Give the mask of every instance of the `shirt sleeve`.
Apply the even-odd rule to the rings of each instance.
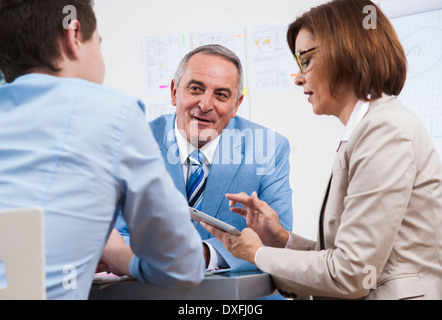
[[[185,198],[176,188],[166,169],[160,150],[157,144],[140,108],[129,108],[127,124],[122,130],[121,147],[118,152],[118,162],[116,166],[116,179],[121,191],[122,214],[127,224],[131,240],[130,244],[135,256],[129,266],[132,276],[143,282],[147,282],[164,287],[186,287],[199,284],[204,276],[205,266],[201,238],[191,222],[190,216]]]

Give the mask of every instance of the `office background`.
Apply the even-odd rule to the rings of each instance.
[[[292,22],[297,15],[311,7],[325,1],[299,0],[277,0],[271,3],[261,0],[232,0],[218,1],[196,0],[189,1],[171,0],[166,3],[140,0],[95,0],[95,7],[99,31],[103,39],[102,51],[106,65],[105,85],[121,90],[141,98],[145,102],[147,110],[152,104],[152,97],[146,92],[145,57],[146,53],[143,49],[143,40],[147,36],[161,35],[165,36],[190,33],[192,37],[197,32],[227,30],[234,28],[244,28],[257,27],[269,28]],[[273,129],[286,136],[291,144],[291,184],[293,191],[294,217],[294,230],[309,238],[316,239],[317,219],[336,149],[343,127],[335,118],[315,116],[301,88],[296,88],[292,78],[289,90],[253,90],[250,77],[249,59],[245,67],[247,76],[247,104],[240,107],[249,109],[249,119]],[[296,66],[292,60],[291,69],[286,71],[288,75],[296,72]],[[154,98],[162,98],[161,94]]]
[[[293,74],[297,72],[295,62],[286,60],[288,51],[284,52],[281,26],[286,26],[303,12],[316,5],[327,2],[323,0],[276,0],[270,3],[262,0],[229,0],[219,1],[195,0],[190,1],[170,0],[166,3],[140,0],[94,0],[99,31],[103,39],[102,50],[107,69],[104,84],[138,97],[146,103],[147,118],[173,111],[169,103],[169,79],[162,84],[157,80],[175,68],[173,61],[203,41],[219,41],[229,41],[230,33],[233,48],[243,61],[246,78],[246,102],[241,107],[242,114],[251,120],[273,129],[286,136],[291,144],[291,184],[293,191],[294,232],[311,239],[316,239],[318,217],[336,149],[344,127],[335,117],[314,115],[302,89],[293,84]],[[442,3],[438,0],[425,0],[416,5],[414,1],[381,0],[376,1],[392,20],[406,49],[410,66],[411,80],[407,80],[408,89],[404,89],[404,99],[411,101],[410,106],[423,120],[442,156],[442,53],[442,25],[441,21]],[[154,45],[172,52],[161,62],[159,56],[165,52],[151,51]],[[256,50],[270,44],[273,48],[263,55]],[[259,78],[275,80],[267,83],[258,82]],[[277,68],[285,65],[287,70],[282,74]],[[422,76],[426,79],[428,85],[422,89]],[[432,106],[428,111],[424,106]],[[152,79],[152,72],[157,78]]]
[[[293,191],[294,232],[311,239],[316,239],[318,217],[336,149],[344,127],[335,117],[314,115],[302,89],[295,86],[293,81],[297,68],[286,44],[285,29],[298,15],[312,7],[327,1],[324,0],[275,0],[270,4],[263,0],[227,0],[220,2],[201,0],[182,1],[170,0],[166,3],[140,0],[94,0],[99,31],[103,39],[102,50],[107,70],[104,85],[135,95],[146,103],[146,119],[151,119],[163,113],[174,112],[174,107],[170,105],[168,85],[178,62],[186,52],[201,44],[215,42],[225,45],[237,53],[242,60],[245,71],[245,99],[240,108],[240,115],[273,129],[286,136],[291,144],[291,173],[290,180]],[[407,82],[400,96],[405,105],[420,117],[431,136],[442,159],[442,0],[425,0],[418,2],[411,0],[375,0],[391,20],[405,49],[409,65]],[[0,72],[0,85],[4,82]]]

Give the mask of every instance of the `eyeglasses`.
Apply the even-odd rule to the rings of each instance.
[[[296,60],[299,68],[301,72],[301,74],[305,74],[308,70],[307,70],[310,63],[311,58],[307,58],[303,60],[302,61],[301,56],[308,53],[313,51],[319,47],[314,47],[312,48],[296,52],[295,57],[296,55]]]

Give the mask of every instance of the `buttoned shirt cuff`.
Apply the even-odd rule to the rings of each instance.
[[[131,259],[129,263],[129,271],[131,276],[136,279],[143,283],[149,282],[148,281],[147,275],[143,269],[144,262],[138,257],[135,254]]]
[[[224,258],[216,251],[212,245],[206,242],[203,242],[208,246],[210,254],[209,262],[208,266],[206,270],[213,270],[218,269],[222,266],[226,266],[226,262]]]

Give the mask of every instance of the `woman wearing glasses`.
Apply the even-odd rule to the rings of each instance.
[[[346,127],[336,158],[320,215],[318,241],[305,239],[283,229],[279,223],[275,212],[254,194],[249,196],[244,193],[226,196],[231,202],[232,210],[244,216],[249,227],[243,230],[241,236],[232,236],[210,226],[205,226],[236,256],[254,263],[262,270],[271,274],[278,289],[288,297],[313,296],[319,297],[381,299],[442,299],[442,173],[441,162],[426,130],[418,119],[406,109],[397,98],[406,80],[406,60],[404,51],[392,26],[380,9],[368,0],[336,0],[312,9],[294,21],[288,30],[288,42],[300,69],[295,81],[298,86],[302,86],[315,114],[335,115]],[[367,5],[377,10],[376,29],[364,28],[364,9]],[[244,207],[232,207],[239,203]]]

